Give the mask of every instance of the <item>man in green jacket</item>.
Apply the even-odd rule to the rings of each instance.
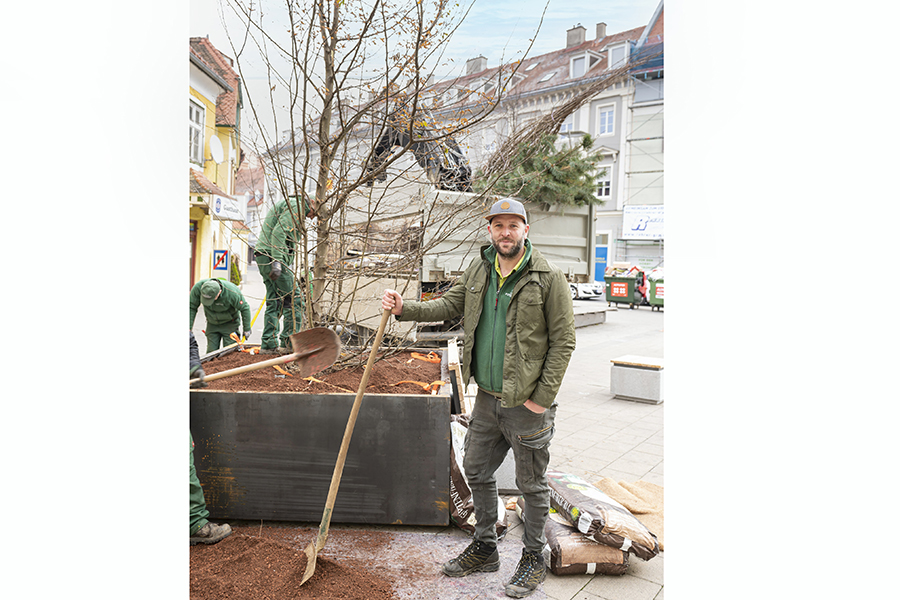
[[[302,216],[295,200],[288,201],[282,200],[274,205],[265,218],[255,250],[255,258],[266,289],[266,301],[263,330],[260,350],[261,354],[290,353],[292,349],[289,338],[291,334],[300,330],[303,316],[302,305],[302,295],[296,293],[292,267],[296,246],[300,239],[298,227],[301,220],[310,213],[306,210]],[[279,322],[283,316],[283,325]],[[304,201],[303,208],[307,209]]]
[[[239,288],[233,283],[217,278],[199,280],[191,289],[189,302],[190,316],[190,328],[192,330],[198,309],[202,304],[207,322],[205,332],[207,343],[207,353],[231,344],[230,333],[240,336],[240,325],[243,324],[243,336],[246,341],[250,335],[250,309]]]
[[[521,203],[508,197],[495,203],[486,218],[492,245],[481,248],[481,257],[473,261],[454,285],[439,298],[424,302],[404,301],[395,290],[385,290],[381,306],[403,321],[443,321],[463,314],[464,339],[462,374],[464,383],[472,376],[479,387],[467,432],[463,466],[473,497],[476,519],[474,540],[462,553],[442,566],[442,573],[455,578],[479,571],[499,570],[496,527],[498,517],[496,472],[511,448],[515,459],[516,480],[525,500],[523,552],[514,575],[504,588],[508,596],[521,598],[532,593],[547,575],[542,551],[546,543],[544,527],[548,515],[550,490],[546,475],[549,458],[549,443],[553,436],[557,394],[575,345],[574,315],[569,286],[562,271],[548,262],[527,238],[528,227],[526,211]]]

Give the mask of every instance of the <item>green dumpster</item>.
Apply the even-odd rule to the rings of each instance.
[[[629,304],[630,309],[641,303],[641,295],[637,288],[637,278],[633,277],[617,277],[605,276],[606,288],[606,298],[610,306],[612,303],[623,304]]]
[[[651,306],[651,310],[658,310],[664,306],[664,278],[658,279],[649,279],[649,297],[648,301]]]

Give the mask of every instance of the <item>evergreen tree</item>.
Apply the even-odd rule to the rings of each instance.
[[[605,169],[597,172],[597,164],[602,158],[599,152],[591,152],[593,141],[589,135],[585,135],[578,144],[570,148],[557,149],[556,144],[557,135],[544,135],[536,145],[524,144],[519,147],[512,163],[516,168],[501,175],[493,185],[492,192],[534,202],[543,206],[558,205],[582,206],[593,204],[602,204],[606,201],[596,197],[596,177],[604,173]],[[486,190],[492,182],[479,171],[473,186],[478,191]]]

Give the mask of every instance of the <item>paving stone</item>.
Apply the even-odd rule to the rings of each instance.
[[[638,452],[660,456],[664,456],[664,445],[655,444],[650,442],[643,442],[635,447],[632,452]]]
[[[662,585],[664,584],[664,552],[660,554],[648,561],[644,561],[634,556],[630,557],[629,567],[626,574],[655,583]],[[641,515],[636,515],[639,520]]]
[[[635,477],[639,478],[648,473],[650,473],[655,465],[633,461],[623,458],[621,458],[607,465],[607,469],[632,474],[632,481]]]
[[[661,589],[662,585],[627,574],[622,576],[598,576],[593,579],[585,586],[584,591],[595,595],[604,600],[654,600]]]
[[[593,577],[592,575],[576,575],[556,576],[549,572],[547,578],[541,587],[544,593],[550,598],[554,600],[570,600],[584,588],[590,581]]]

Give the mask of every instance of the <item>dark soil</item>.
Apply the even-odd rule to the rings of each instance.
[[[192,546],[190,552],[190,600],[278,600],[282,599],[351,600],[396,600],[391,584],[370,570],[342,562],[323,556],[324,550],[317,555],[314,574],[306,583],[300,584],[308,563],[304,548],[314,539],[316,530],[310,530],[307,539],[289,539],[276,527],[235,527],[232,535],[219,543],[208,546]],[[360,531],[353,535],[353,545],[360,548],[370,556],[377,556],[379,547],[385,543],[384,539]]]
[[[208,390],[271,392],[292,392],[312,394],[348,393],[356,395],[364,371],[366,354],[360,366],[338,370],[329,369],[313,375],[314,380],[306,380],[292,374],[293,367],[291,363],[280,365],[287,375],[270,366],[208,382]],[[400,352],[384,358],[379,357],[373,365],[366,388],[366,393],[379,394],[431,394],[415,383],[399,383],[403,381],[414,381],[430,384],[441,379],[441,365],[414,358],[411,352]],[[252,354],[236,351],[203,363],[203,369],[207,375],[274,358],[270,355]],[[436,393],[449,394],[449,379],[445,390]],[[426,356],[426,351],[418,353]]]

